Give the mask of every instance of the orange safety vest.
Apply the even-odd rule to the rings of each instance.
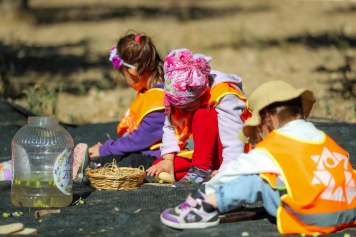
[[[117,132],[121,137],[126,133],[132,134],[133,130],[137,129],[143,118],[148,114],[155,111],[164,110],[164,90],[159,88],[153,88],[143,92],[139,92],[127,111],[123,118],[120,122],[117,127]],[[159,141],[150,147],[151,150],[156,149],[161,146]]]
[[[174,127],[175,131],[181,151],[181,152],[176,155],[185,158],[191,159],[193,154],[194,150],[188,150],[186,147],[186,143],[188,139],[192,138],[191,123],[192,116],[192,112],[188,112],[182,113],[176,109],[172,111],[171,119],[171,123]],[[229,95],[236,95],[240,99],[246,103],[247,103],[247,99],[243,93],[238,89],[229,83],[225,82],[226,83],[220,83],[211,88],[210,93],[210,98],[207,104],[214,108],[217,106],[224,96]],[[251,112],[248,107],[243,111],[240,117],[243,122],[247,120],[247,119],[251,117]],[[251,149],[251,145],[247,144],[246,143],[244,151],[246,153]]]
[[[300,234],[313,235],[317,232],[320,234],[326,234],[352,226],[356,226],[356,175],[348,158],[349,154],[328,136],[324,134],[324,139],[320,142],[308,142],[300,140],[281,134],[277,131],[273,131],[262,141],[256,145],[255,149],[264,150],[279,168],[282,176],[287,193],[281,196],[281,203],[277,210],[277,223],[278,231],[282,234]],[[278,188],[277,174],[265,173],[260,175],[274,188]]]

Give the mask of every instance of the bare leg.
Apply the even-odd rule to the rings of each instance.
[[[215,193],[213,193],[204,197],[205,201],[206,202],[210,204],[216,208],[218,208],[218,205],[216,199]]]

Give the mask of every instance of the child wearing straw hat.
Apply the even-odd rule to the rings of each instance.
[[[206,184],[206,194],[199,189],[190,194],[184,203],[175,208],[165,209],[161,215],[162,224],[178,229],[193,228],[203,228],[219,224],[219,213],[226,213],[245,203],[251,203],[262,200],[266,211],[271,215],[276,217],[278,231],[282,234],[304,234],[308,235],[325,234],[356,225],[356,176],[348,158],[348,153],[327,135],[305,120],[308,116],[315,101],[312,91],[304,89],[296,89],[282,81],[271,81],[262,85],[253,92],[249,98],[249,104],[253,116],[244,124],[242,129],[239,133],[239,138],[244,141],[255,144],[255,149],[251,150],[246,154],[241,154],[237,160],[231,163],[225,171],[218,174]]]
[[[157,159],[147,171],[148,176],[155,176],[164,171],[170,173],[177,181],[174,186],[184,186],[199,185],[210,179],[214,172],[220,172],[227,168],[230,162],[236,159],[238,155],[246,150],[245,144],[238,139],[237,135],[243,124],[250,114],[246,105],[246,99],[242,91],[242,78],[210,69],[209,63],[212,58],[201,54],[194,54],[186,48],[170,51],[164,60],[165,94],[165,112],[166,116],[161,148],[162,158]]]

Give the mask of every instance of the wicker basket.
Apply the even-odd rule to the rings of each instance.
[[[97,189],[106,190],[131,190],[138,189],[142,185],[144,178],[145,174],[144,167],[140,166],[139,168],[119,167],[116,164],[115,159],[111,164],[107,164],[103,167],[96,169],[87,170],[86,174],[92,186]]]

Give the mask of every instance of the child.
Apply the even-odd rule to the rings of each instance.
[[[312,91],[301,89],[297,90],[290,85],[282,81],[272,81],[264,84],[254,91],[249,98],[249,106],[252,111],[252,116],[244,125],[239,134],[239,138],[247,142],[256,144],[255,149],[251,150],[246,154],[241,154],[237,160],[232,162],[224,172],[220,173],[206,184],[206,195],[198,189],[189,195],[186,201],[175,209],[166,209],[161,215],[161,222],[171,227],[180,229],[191,228],[203,228],[219,224],[219,213],[226,213],[245,203],[251,203],[262,200],[266,211],[277,218],[278,231],[282,234],[304,234],[308,235],[325,234],[356,225],[356,204],[356,175],[348,159],[348,153],[327,135],[305,120],[308,116],[315,101]]]
[[[12,160],[7,160],[9,161],[5,161],[1,163],[0,164],[0,181],[9,180],[13,179],[12,178]]]
[[[111,49],[109,59],[123,76],[128,85],[138,92],[138,94],[123,118],[118,125],[117,131],[120,138],[115,141],[111,139],[107,140],[104,144],[98,143],[88,149],[86,144],[78,144],[74,150],[73,176],[73,180],[81,182],[83,181],[85,169],[89,164],[87,152],[94,162],[102,165],[113,162],[113,157],[120,167],[137,167],[142,164],[146,169],[151,166],[155,159],[161,155],[159,149],[163,133],[162,128],[164,124],[164,106],[163,101],[164,97],[163,84],[163,63],[151,39],[145,35],[137,34],[127,34],[119,40],[117,46]]]
[[[164,60],[165,84],[165,97],[166,115],[163,139],[161,150],[162,158],[155,161],[153,166],[147,169],[147,175],[154,176],[164,171],[169,173],[179,181],[174,184],[178,186],[200,185],[210,179],[213,172],[222,171],[228,167],[229,163],[244,151],[245,144],[236,137],[243,123],[250,114],[246,107],[246,99],[242,91],[242,81],[239,77],[211,70],[209,64],[211,58],[200,54],[193,55],[189,50],[184,48],[170,51]],[[192,136],[194,148],[188,147]]]

